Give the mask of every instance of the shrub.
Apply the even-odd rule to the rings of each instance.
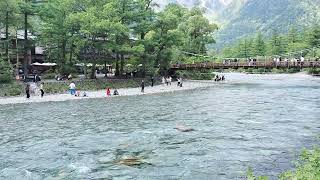
[[[320,177],[320,149],[318,148],[313,149],[315,150],[304,150],[301,155],[297,166],[296,170],[283,173],[280,177],[281,180],[292,179],[319,179]]]
[[[268,180],[268,177],[264,176],[262,176],[256,177],[253,172],[252,168],[249,168],[247,172],[247,180]]]
[[[43,79],[55,79],[56,74],[54,73],[46,73],[48,74],[44,74],[40,77]]]
[[[0,59],[0,83],[8,83],[12,82],[13,79],[11,73],[10,65],[6,62],[4,60]]]
[[[244,72],[249,73],[253,73],[253,68],[249,68],[244,70],[246,71]]]
[[[271,70],[271,72],[276,74],[279,73],[286,73],[286,70],[274,68]]]
[[[309,70],[308,68],[308,73],[311,74],[320,74],[320,68],[310,68]]]
[[[214,78],[215,74],[210,71],[206,70],[199,71],[195,70],[187,70],[183,71],[181,70],[176,72],[176,76],[181,77],[185,79],[196,80],[212,80]]]
[[[296,169],[294,170],[282,173],[279,177],[280,180],[310,180],[319,179],[320,177],[320,149],[318,148],[313,149],[315,150],[304,150],[301,154],[296,166]],[[253,172],[253,171],[250,167],[247,173],[247,179],[250,180],[266,180],[269,178],[265,176],[256,177]]]
[[[75,73],[77,73],[77,70],[75,66],[69,65],[63,65],[60,70],[61,74],[66,74],[64,75]]]
[[[287,68],[287,73],[295,73],[300,72],[300,69],[298,68],[289,68],[288,70]]]
[[[259,74],[263,74],[267,72],[268,72],[268,70],[264,68],[257,68],[259,69],[254,69],[253,68],[252,73]]]
[[[12,81],[12,76],[11,78],[10,74],[2,73],[1,71],[0,76],[0,83],[4,84],[7,83],[11,83]]]
[[[23,89],[24,89],[22,84],[19,84],[15,82],[7,84],[0,84],[0,96],[17,96],[23,94]]]

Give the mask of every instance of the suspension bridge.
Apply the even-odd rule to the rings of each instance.
[[[315,47],[309,48],[294,52],[291,52],[283,54],[270,56],[261,57],[239,58],[223,58],[222,62],[207,61],[198,63],[192,63],[188,64],[180,63],[172,64],[170,68],[172,70],[179,70],[200,69],[238,69],[242,68],[244,69],[255,68],[274,69],[272,68],[283,69],[289,69],[296,68],[294,69],[313,68],[320,68],[320,59],[315,57],[315,50],[320,49],[320,45]],[[218,59],[215,57],[205,55],[192,53],[184,51],[179,51],[183,54],[190,56],[199,57],[205,59]],[[314,58],[306,59],[302,56],[313,51]],[[286,59],[282,59],[282,57]]]
[[[219,63],[209,62],[198,63],[184,64],[175,64],[171,65],[171,70],[182,70],[203,69],[238,69],[242,68],[244,69],[255,68],[274,69],[272,68],[283,69],[289,69],[293,68],[297,69],[310,68],[320,68],[320,61],[318,60],[311,60],[313,61],[297,62],[293,62],[295,63],[289,62],[275,62],[271,61],[263,62],[223,62]]]

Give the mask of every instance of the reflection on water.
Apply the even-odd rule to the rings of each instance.
[[[111,99],[90,100],[20,105],[0,106],[0,179],[148,179],[239,179],[243,176],[248,167],[252,167],[259,174],[265,174],[275,178],[279,172],[289,169],[292,161],[303,147],[310,147],[314,144],[319,143],[316,138],[320,129],[320,80],[307,77],[290,78],[283,76],[240,75],[241,77],[229,75],[229,82],[210,88],[197,90],[147,96],[131,97],[122,97]],[[139,163],[134,166],[127,166],[120,163],[127,159],[136,159]],[[189,132],[180,132],[175,129],[179,124],[195,129]]]

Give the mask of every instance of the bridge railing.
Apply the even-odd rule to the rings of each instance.
[[[312,67],[316,68],[320,68],[320,61],[315,61],[295,62],[278,62],[269,61],[265,62],[234,62],[222,63],[206,62],[202,63],[186,64],[175,64],[171,65],[171,68],[174,69],[216,69],[225,68],[223,69],[230,68],[312,68]]]

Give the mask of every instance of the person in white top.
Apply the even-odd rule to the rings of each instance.
[[[71,82],[69,86],[69,88],[71,95],[75,95],[76,91],[76,86],[74,82]]]
[[[172,77],[170,75],[168,79],[169,81],[170,86],[171,85],[172,79]]]
[[[301,60],[301,64],[303,67],[305,59],[302,55],[300,59]]]

